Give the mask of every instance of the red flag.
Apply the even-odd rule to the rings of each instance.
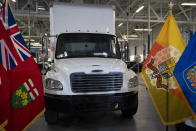
[[[16,23],[9,7],[8,3],[5,1],[1,10],[0,15],[0,63],[7,72],[5,73],[8,77],[10,83],[9,91],[5,90],[4,93],[10,94],[10,99],[5,100],[4,103],[9,103],[10,107],[8,111],[9,111],[9,115],[7,125],[9,131],[19,131],[23,130],[36,118],[43,112],[44,108],[44,97],[42,80],[40,71],[37,66],[25,43],[23,38]]]
[[[6,72],[4,68],[0,65],[0,131],[2,131],[7,130],[8,120],[9,115],[9,111],[10,107],[9,108],[10,102],[9,104],[10,98],[10,85],[9,87],[8,77]]]
[[[42,80],[40,72],[37,66],[32,58],[29,58],[18,66],[12,69],[11,74],[11,85],[12,89],[11,94],[12,94],[11,107],[11,115],[9,123],[11,126],[12,131],[19,131],[24,128],[31,123],[32,120],[38,116],[43,111],[44,107],[44,100],[43,89]]]

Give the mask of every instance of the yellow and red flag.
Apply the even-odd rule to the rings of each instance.
[[[145,82],[154,105],[164,125],[169,125],[178,123],[190,118],[191,117],[191,113],[188,106],[184,96],[183,95],[176,79],[174,75],[173,74],[174,68],[184,50],[185,46],[181,35],[177,25],[175,19],[172,14],[169,14],[155,42],[152,47],[151,51],[149,52],[148,56],[143,65],[142,70],[142,77]]]

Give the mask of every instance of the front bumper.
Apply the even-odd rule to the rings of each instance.
[[[91,95],[75,95],[67,96],[57,95],[45,94],[45,101],[46,109],[48,110],[52,110],[60,112],[68,112],[87,111],[110,111],[127,108],[130,109],[134,108],[138,103],[138,93],[136,92],[129,92],[125,93],[119,93],[111,94]]]

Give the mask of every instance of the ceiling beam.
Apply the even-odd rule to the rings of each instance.
[[[162,19],[156,12],[152,6],[150,6],[151,11],[152,11],[157,18],[158,20],[162,20]]]
[[[120,10],[122,15],[121,16],[123,15],[125,18],[127,16],[126,11],[123,10],[121,6],[117,0],[112,0]]]
[[[49,18],[49,14],[46,10],[46,12],[41,14],[35,13],[30,13],[30,16],[35,17],[45,18]],[[128,18],[128,21],[131,22],[141,22],[145,23],[149,21],[146,19],[140,19]],[[28,15],[28,13],[26,13],[22,12],[24,13],[16,12],[13,14],[16,16],[23,17],[27,17]],[[182,24],[192,24],[196,25],[196,22],[186,21],[177,21],[177,23]],[[149,22],[153,23],[157,23],[161,22],[162,23],[165,21],[163,20],[152,20]],[[127,21],[127,18],[116,18],[116,21]]]
[[[190,20],[190,19],[186,13],[186,12],[181,5],[178,4],[178,6],[188,21]]]
[[[15,11],[14,14],[14,16],[21,17],[28,17],[30,15],[30,17],[36,17],[45,18],[49,18],[49,12],[47,11],[43,11],[42,13],[36,12],[30,12],[30,14],[28,14],[28,12],[20,11]]]
[[[137,22],[146,23],[149,21],[146,19],[137,19],[129,18],[128,21],[131,22]],[[191,24],[196,25],[196,22],[190,21],[175,21],[179,24]],[[149,22],[154,23],[164,23],[164,20],[152,20]],[[127,21],[127,19],[123,18],[116,18],[116,21]]]

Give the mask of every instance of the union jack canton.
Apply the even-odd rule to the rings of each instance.
[[[9,5],[5,3],[1,9],[0,12],[0,64],[2,64],[6,71],[8,71],[15,67],[24,61],[28,58],[31,57],[30,51],[29,51],[23,38],[15,21],[10,9]]]

